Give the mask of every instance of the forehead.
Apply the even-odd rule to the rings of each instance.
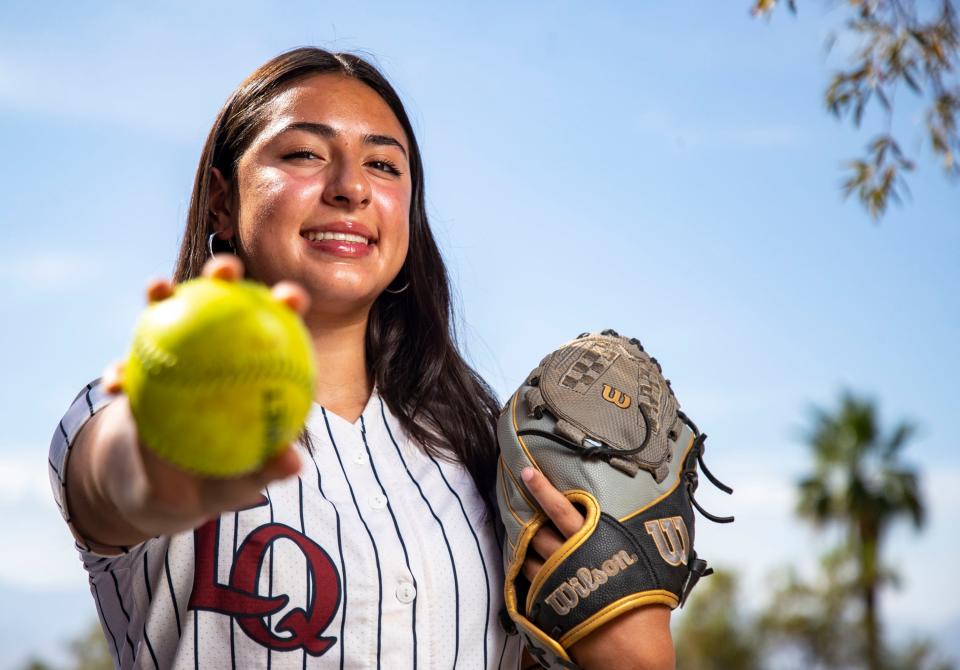
[[[396,116],[384,100],[372,89],[360,81],[335,74],[321,74],[301,80],[282,90],[265,108],[265,123],[258,139],[267,141],[290,123],[305,121],[325,124],[344,134],[382,134],[394,136],[407,148],[408,143],[406,135]]]

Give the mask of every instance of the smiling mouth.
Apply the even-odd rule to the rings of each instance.
[[[367,245],[371,244],[371,240],[361,235],[349,233],[310,231],[306,231],[300,235],[311,242],[330,241],[337,241],[361,244]]]

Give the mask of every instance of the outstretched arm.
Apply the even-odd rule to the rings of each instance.
[[[156,536],[189,530],[227,510],[241,508],[257,500],[262,490],[269,482],[295,474],[299,468],[299,459],[294,450],[287,447],[255,473],[233,478],[206,478],[179,469],[159,458],[139,441],[135,421],[125,396],[119,395],[110,404],[92,416],[78,433],[69,449],[64,475],[69,485],[65,487],[67,509],[74,533],[96,553],[114,554]],[[204,275],[229,280],[239,279],[243,271],[241,262],[233,257],[217,257],[206,264]],[[288,283],[281,283],[274,287],[274,296],[302,314],[309,300],[302,288]],[[108,393],[119,394],[122,381],[122,368],[115,366],[106,372],[101,382]],[[173,292],[167,281],[157,281],[150,285],[146,294],[151,302],[164,299]]]

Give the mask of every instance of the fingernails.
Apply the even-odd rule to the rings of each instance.
[[[298,455],[291,445],[287,445],[265,466],[265,470],[268,470],[271,479],[282,479],[294,475],[300,471],[301,461]]]
[[[535,473],[534,468],[530,467],[525,467],[521,472],[521,476],[524,482],[528,482],[532,480]]]
[[[274,297],[283,304],[297,312],[303,314],[309,306],[310,298],[305,289],[293,282],[285,280],[275,284],[272,290]]]
[[[219,279],[229,281],[233,281],[242,278],[243,274],[243,264],[237,257],[229,254],[217,254],[216,256],[205,263],[202,273],[204,277]]]
[[[102,387],[111,395],[120,393],[122,390],[124,369],[122,363],[114,363],[107,367],[101,376]]]
[[[231,281],[237,278],[235,268],[228,264],[224,263],[224,264],[215,265],[210,271],[210,275],[212,278]]]
[[[146,293],[148,302],[153,303],[167,298],[171,296],[173,291],[172,287],[168,281],[163,279],[154,279],[148,284]]]

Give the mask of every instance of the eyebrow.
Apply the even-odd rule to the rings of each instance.
[[[322,137],[328,139],[333,139],[340,135],[339,131],[328,125],[322,123],[301,121],[303,122],[294,122],[284,127],[278,134],[279,135],[292,131],[305,131]],[[381,146],[392,146],[398,148],[403,154],[405,158],[408,158],[406,150],[402,144],[395,138],[391,136],[382,134],[367,134],[363,136],[363,143],[368,145]]]

